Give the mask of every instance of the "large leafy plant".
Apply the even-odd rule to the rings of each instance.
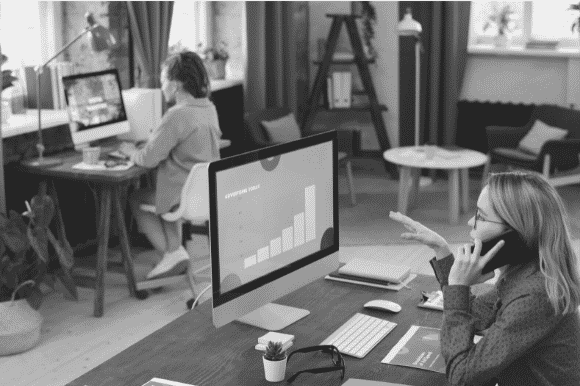
[[[0,212],[0,302],[10,300],[17,287],[16,299],[25,298],[34,309],[38,309],[42,303],[42,292],[40,287],[43,282],[50,287],[55,288],[57,283],[61,283],[64,290],[78,301],[77,290],[71,275],[71,271],[74,263],[72,249],[66,240],[60,243],[49,228],[52,219],[55,213],[55,207],[53,201],[46,193],[45,185],[41,184],[38,194],[32,198],[27,212],[20,214],[11,210],[8,216]],[[34,285],[20,286],[20,284],[32,280]]]
[[[10,70],[2,70],[2,87],[0,91],[12,86],[12,84],[17,78],[12,75],[12,71]],[[2,54],[0,58],[0,66],[4,64],[8,59],[6,55]]]
[[[575,3],[577,4],[570,4],[568,10],[571,10],[576,11],[576,16],[571,26],[571,30],[573,33],[575,29],[576,30],[580,32],[580,3]]]

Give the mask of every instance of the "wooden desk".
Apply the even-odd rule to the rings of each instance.
[[[206,302],[193,311],[187,313],[70,383],[71,386],[140,385],[154,377],[158,377],[200,386],[209,385],[270,385],[265,379],[261,353],[254,349],[258,337],[264,334],[265,330],[235,322],[216,330],[212,323],[211,302]],[[385,381],[418,386],[447,385],[445,375],[435,372],[379,363],[413,324],[440,328],[442,312],[417,308],[421,295],[421,290],[439,289],[434,277],[420,275],[409,284],[412,289],[403,289],[397,292],[320,279],[280,299],[278,303],[309,309],[311,314],[281,331],[295,335],[295,345],[289,350],[318,344],[358,311],[399,323],[365,358],[361,359],[345,356],[346,368],[345,379],[356,378]],[[338,372],[324,374],[301,374],[294,383],[298,385],[341,385]],[[380,298],[391,300],[400,304],[404,310],[397,314],[366,310],[362,306],[367,301]],[[287,369],[286,376],[301,368],[315,366],[293,358]],[[316,357],[322,367],[328,358]]]
[[[82,161],[82,154],[74,150],[56,155],[64,162],[60,165],[52,168],[40,168],[28,167],[22,164],[17,167],[22,172],[35,175],[45,179],[48,186],[48,191],[53,199],[57,209],[56,218],[59,237],[66,238],[62,217],[54,184],[55,179],[95,183],[100,199],[99,227],[97,236],[98,242],[96,270],[96,278],[86,277],[79,279],[77,285],[95,288],[94,316],[99,317],[103,315],[104,309],[104,280],[107,267],[107,258],[110,224],[112,214],[117,218],[119,233],[119,239],[124,269],[128,281],[130,296],[137,297],[137,293],[128,235],[125,223],[121,198],[123,192],[133,180],[148,172],[146,168],[136,166],[124,171],[106,171],[73,169],[73,165]],[[84,221],[80,217],[77,221]]]

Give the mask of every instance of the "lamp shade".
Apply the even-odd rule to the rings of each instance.
[[[407,8],[406,13],[401,21],[398,23],[397,30],[399,36],[418,36],[422,32],[422,28],[421,24],[417,21],[413,19],[411,12],[411,8]]]
[[[103,26],[97,23],[92,14],[93,13],[87,12],[85,16],[87,22],[90,27],[90,29],[87,34],[91,47],[94,52],[101,52],[111,48],[116,45],[116,40],[109,30]]]

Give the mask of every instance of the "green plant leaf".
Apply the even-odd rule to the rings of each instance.
[[[48,227],[54,216],[55,210],[54,204],[52,200],[49,196],[44,193],[43,189],[40,189],[40,192],[31,199],[30,205],[32,210],[32,214],[36,225],[42,227]]]
[[[30,244],[40,259],[46,263],[48,263],[48,240],[45,228],[39,227],[29,227],[27,231],[28,240]]]
[[[39,287],[40,286],[35,285],[30,292],[26,298],[29,304],[33,309],[38,310],[40,307],[43,301],[43,295]]]
[[[10,211],[10,218],[3,217],[0,229],[0,235],[6,247],[15,253],[28,249],[30,245],[27,236],[27,226],[21,215],[14,211]]]
[[[13,266],[14,264],[10,262],[4,266],[2,268],[0,279],[6,286],[7,287],[11,289],[15,289],[17,287],[18,283],[18,277],[14,271]]]
[[[68,271],[61,268],[55,271],[55,275],[56,279],[60,281],[68,292],[70,296],[76,300],[78,300],[78,294],[76,286],[72,277],[69,271]]]
[[[58,257],[60,263],[62,267],[63,267],[67,270],[69,270],[73,267],[74,263],[74,258],[72,254],[72,249],[69,244],[70,252],[62,246],[49,229],[47,229],[48,238],[54,249]]]

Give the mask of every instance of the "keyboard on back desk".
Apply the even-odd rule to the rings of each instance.
[[[321,343],[321,345],[335,345],[341,353],[355,357],[362,358],[368,354],[397,324],[383,319],[367,315],[361,313],[357,313],[346,322]]]

